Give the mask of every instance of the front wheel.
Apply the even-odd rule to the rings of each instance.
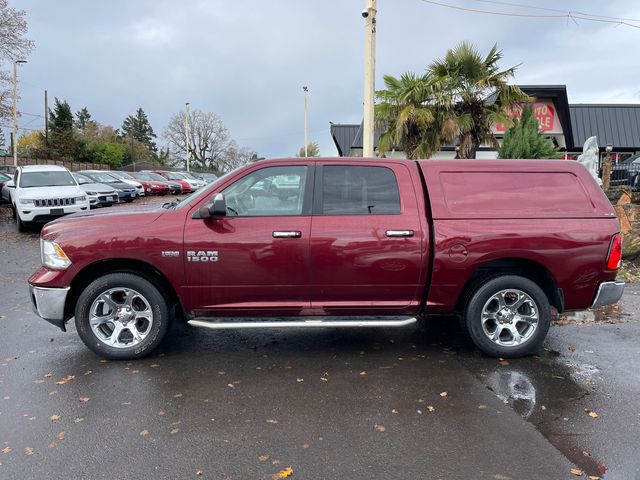
[[[535,282],[523,277],[512,275],[506,275],[492,278],[479,285],[468,301],[463,320],[475,345],[486,354],[495,357],[513,358],[525,356],[534,352],[545,339],[551,320],[550,304],[544,292]]]
[[[99,278],[87,286],[78,299],[75,311],[75,324],[80,337],[87,347],[99,355],[109,359],[128,360],[141,358],[149,354],[160,344],[168,329],[169,313],[166,301],[158,289],[150,282],[136,275],[128,273],[112,273]]]

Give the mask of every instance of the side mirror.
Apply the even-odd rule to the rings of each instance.
[[[5,183],[5,185],[6,187],[11,188],[15,188],[14,182],[12,180]]]
[[[219,217],[226,216],[227,209],[226,206],[226,202],[223,194],[220,193],[215,196],[213,203],[208,204],[200,208],[198,212],[199,212],[200,218],[205,219],[215,217]]]

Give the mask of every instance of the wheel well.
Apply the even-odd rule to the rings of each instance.
[[[82,292],[90,282],[101,276],[112,273],[131,273],[139,276],[150,282],[157,288],[167,300],[169,310],[175,318],[186,319],[186,315],[181,302],[173,286],[161,272],[148,263],[139,260],[129,259],[111,259],[97,262],[87,266],[76,275],[71,283],[69,293],[65,305],[65,320],[74,316],[76,302]]]
[[[484,283],[488,278],[504,275],[518,275],[529,279],[536,283],[546,294],[550,304],[556,308],[558,312],[562,312],[564,308],[564,300],[562,290],[558,288],[556,281],[546,267],[534,261],[520,258],[506,258],[490,261],[480,266],[469,279],[466,283],[459,298],[456,308],[457,311],[462,311],[466,303],[480,283]]]

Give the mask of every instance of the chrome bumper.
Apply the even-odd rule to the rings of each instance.
[[[623,294],[625,286],[625,282],[612,281],[614,282],[604,282],[600,284],[594,301],[591,308],[593,308],[616,303],[619,301]]]
[[[54,288],[38,287],[29,285],[31,299],[34,311],[40,317],[63,330],[66,331],[64,324],[64,313],[66,298],[71,287],[61,288]]]

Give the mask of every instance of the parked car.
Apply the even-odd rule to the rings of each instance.
[[[7,188],[6,195],[6,199],[2,191],[5,183],[12,180],[12,176],[2,172],[0,172],[0,201],[4,201],[8,202],[10,197],[9,194],[10,193],[8,189]]]
[[[66,168],[58,166],[35,165],[33,166],[17,167],[13,179],[6,182],[3,189],[7,191],[19,232],[32,225],[44,223],[67,214],[79,212],[89,209],[89,202],[86,195]]]
[[[162,179],[162,181],[158,181],[148,178],[144,178],[144,174],[140,175],[139,173],[135,172],[130,173],[128,171],[127,174],[131,176],[131,178],[138,182],[142,184],[147,194],[164,195],[171,193],[171,189],[169,185]]]
[[[76,328],[86,346],[106,358],[133,359],[147,355],[161,342],[171,322],[187,321],[191,326],[211,329],[353,327],[400,327],[413,324],[431,314],[458,314],[475,345],[486,354],[498,357],[517,357],[537,352],[551,324],[551,306],[559,312],[585,309],[618,302],[625,284],[616,280],[622,249],[619,220],[606,196],[586,169],[578,162],[556,161],[462,160],[318,159],[295,159],[251,162],[183,200],[147,209],[123,209],[105,214],[99,210],[48,223],[41,233],[42,267],[28,279],[35,310],[41,317],[64,330],[66,321],[74,316]],[[250,191],[257,182],[270,183],[283,176],[298,189],[285,202],[275,193],[254,198]]]
[[[148,171],[144,171],[140,172],[136,172],[133,174],[136,178],[148,181],[152,181],[159,184],[163,184],[167,185],[171,194],[177,195],[182,193],[182,188],[181,184],[167,180],[166,178],[156,173]]]
[[[93,180],[94,182],[103,184],[111,187],[118,192],[118,196],[119,202],[131,202],[139,197],[135,187],[132,186],[107,172],[90,170],[86,170],[78,172]]]
[[[107,173],[117,178],[121,181],[135,188],[137,194],[141,197],[146,195],[146,191],[142,183],[136,180],[127,173],[118,171],[109,170],[105,170],[104,173]]]
[[[111,186],[95,182],[89,177],[75,171],[72,175],[86,194],[89,200],[91,208],[111,206],[116,203],[118,203],[118,192]]]
[[[193,190],[191,183],[190,183],[179,174],[176,172],[157,170],[152,171],[160,175],[166,179],[180,184],[182,189],[182,193],[191,193]]]
[[[634,155],[612,165],[611,178],[610,186],[615,186],[628,185],[632,186],[633,190],[640,190],[640,181],[638,178],[640,175],[640,155]]]
[[[178,175],[179,175],[187,181],[190,185],[193,191],[203,187],[208,183],[203,180],[199,178],[190,172],[173,172]]]
[[[212,173],[208,173],[204,172],[206,173],[199,173],[198,176],[208,184],[213,182],[217,180],[218,176]]]

